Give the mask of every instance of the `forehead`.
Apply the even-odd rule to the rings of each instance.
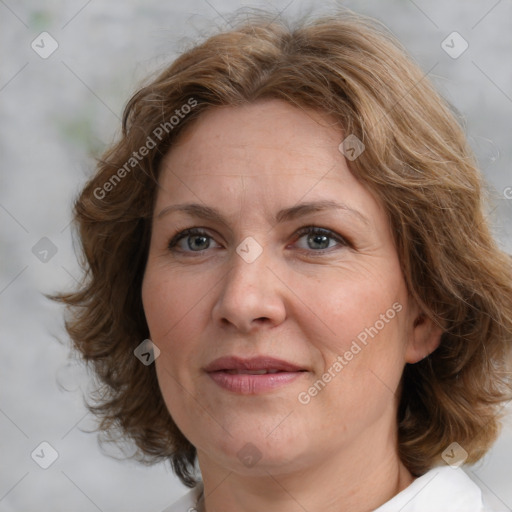
[[[187,168],[187,174],[200,174],[207,169],[209,175],[217,174],[223,176],[275,176],[283,173],[315,176],[319,167],[333,164],[335,160],[341,160],[337,149],[342,137],[342,131],[335,121],[324,114],[313,110],[300,109],[280,100],[266,100],[242,106],[232,107],[216,107],[202,114],[178,139],[164,161],[164,166],[169,165],[177,170]],[[315,167],[311,167],[311,159],[315,159],[319,164]]]
[[[159,193],[156,207],[172,202],[191,201],[212,204],[219,208],[238,199],[238,205],[271,210],[292,205],[302,201],[349,199],[353,207],[370,211],[370,216],[380,209],[373,197],[350,172],[346,160],[338,149],[343,137],[343,131],[334,119],[321,112],[298,108],[280,100],[267,100],[243,106],[214,108],[204,113],[182,134],[162,162]]]

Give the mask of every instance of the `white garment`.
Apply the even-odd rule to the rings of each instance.
[[[493,512],[482,495],[482,490],[461,468],[455,469],[449,466],[442,467],[435,467],[422,476],[414,480],[410,485],[378,508],[373,512]]]
[[[486,503],[481,490],[473,480],[460,468],[454,469],[448,466],[434,468],[415,480],[406,488],[390,500],[373,511],[376,512],[494,512]],[[196,512],[195,505],[203,486],[200,484],[171,506],[161,512]]]

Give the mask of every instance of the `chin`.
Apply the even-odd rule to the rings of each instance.
[[[275,474],[295,471],[301,466],[300,461],[307,458],[305,452],[308,448],[306,439],[296,433],[289,433],[281,432],[279,436],[274,432],[269,435],[266,428],[259,429],[253,424],[244,429],[240,424],[236,430],[229,429],[231,436],[225,434],[219,439],[208,438],[209,449],[206,450],[215,461],[227,469],[236,473],[255,476],[256,475],[268,476],[268,473]]]

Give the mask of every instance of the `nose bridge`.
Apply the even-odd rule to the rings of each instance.
[[[274,324],[281,322],[285,315],[284,303],[280,291],[279,281],[270,269],[271,250],[265,249],[254,237],[247,237],[240,243],[232,254],[229,264],[230,268],[225,276],[221,291],[212,312],[215,320],[225,323],[226,321],[234,325],[241,330],[251,330],[254,321],[264,319]]]
[[[264,294],[268,286],[268,277],[266,274],[270,271],[266,266],[270,263],[269,259],[270,253],[269,249],[264,249],[263,245],[258,242],[251,236],[244,239],[237,247],[230,260],[230,269],[226,277],[226,282],[225,293],[239,293],[259,295]]]
[[[262,275],[268,270],[267,266],[271,263],[271,259],[270,248],[264,246],[258,242],[253,237],[249,236],[244,239],[236,248],[236,256],[233,254],[234,266],[243,278],[245,275],[251,282],[254,277],[260,277],[260,284],[263,284],[261,280]],[[256,284],[258,284],[258,279],[256,279]]]

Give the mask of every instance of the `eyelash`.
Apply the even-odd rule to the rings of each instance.
[[[298,240],[305,235],[322,235],[336,241],[343,247],[353,247],[345,238],[331,230],[314,226],[305,226],[296,231],[294,237]],[[198,254],[203,254],[207,249],[200,251],[180,250],[175,248],[179,241],[188,236],[204,236],[211,239],[213,238],[204,230],[200,228],[189,228],[181,231],[174,236],[170,241],[167,248],[172,252],[176,252]],[[308,251],[316,255],[322,255],[332,250],[334,248],[330,247],[329,248],[317,250],[309,249],[300,249],[303,251]]]

